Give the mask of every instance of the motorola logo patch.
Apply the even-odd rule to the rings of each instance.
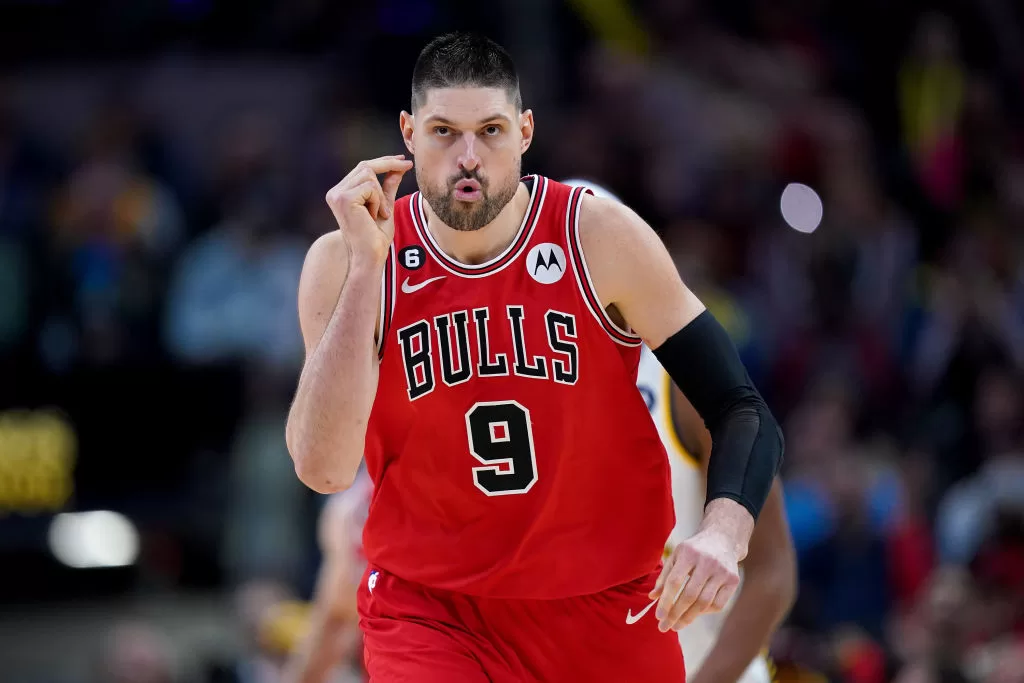
[[[531,277],[536,281],[542,284],[552,284],[560,280],[565,273],[567,266],[564,250],[558,245],[551,243],[543,243],[533,247],[529,252],[526,258],[526,268]]]

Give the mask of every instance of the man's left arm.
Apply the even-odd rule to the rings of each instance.
[[[696,534],[676,547],[666,563],[651,596],[658,599],[657,615],[660,630],[681,629],[702,613],[723,610],[739,584],[738,564],[746,557],[755,522],[766,500],[782,460],[783,444],[781,430],[748,376],[729,337],[696,296],[683,284],[672,260],[655,232],[629,208],[611,200],[586,196],[580,214],[580,237],[591,278],[603,306],[641,336],[702,418],[712,436],[705,515]]]

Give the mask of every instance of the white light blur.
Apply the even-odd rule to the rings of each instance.
[[[123,515],[110,511],[90,511],[86,512],[58,514],[52,521],[48,535],[50,550],[61,563],[72,568],[99,568],[128,566],[135,563],[139,550],[139,535],[133,523]]]
[[[799,183],[789,183],[781,194],[780,207],[783,218],[790,227],[797,231],[804,233],[813,233],[819,226],[823,217],[823,204],[819,195],[809,186]]]

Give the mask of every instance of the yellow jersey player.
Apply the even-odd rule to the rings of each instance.
[[[769,683],[772,678],[772,668],[765,654],[769,639],[795,599],[796,589],[795,555],[784,511],[780,482],[776,480],[753,533],[747,556],[742,565],[743,583],[726,610],[702,616],[679,632],[689,683]],[[701,418],[673,382],[651,351],[645,346],[641,355],[637,383],[669,455],[676,523],[666,545],[666,555],[681,541],[691,536],[697,529],[703,515],[706,483],[706,466],[712,441]],[[586,181],[568,180],[565,184],[586,186],[597,195],[615,199],[607,190]]]

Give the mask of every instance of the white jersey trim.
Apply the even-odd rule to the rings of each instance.
[[[395,298],[397,263],[395,247],[393,240],[389,248],[389,256],[386,261],[381,280],[381,285],[379,315],[376,331],[377,338],[375,346],[379,359],[383,358],[384,347],[394,310]]]
[[[519,229],[509,246],[498,255],[484,263],[474,265],[464,264],[449,257],[441,248],[427,226],[427,216],[424,206],[425,202],[421,192],[417,192],[411,202],[411,214],[416,232],[433,260],[446,270],[456,276],[475,279],[485,277],[502,271],[518,260],[529,244],[541,215],[548,187],[548,179],[534,174],[529,204]],[[507,262],[495,268],[493,265],[507,258]],[[480,272],[459,272],[459,268],[469,271],[482,271]],[[526,236],[522,238],[525,230]]]
[[[609,337],[618,344],[629,347],[641,346],[643,342],[641,338],[630,331],[624,330],[616,324],[602,307],[586,263],[579,232],[580,215],[583,196],[589,191],[584,188],[576,188],[570,194],[566,214],[566,239],[570,252],[577,252],[569,257],[580,293],[592,315]]]

